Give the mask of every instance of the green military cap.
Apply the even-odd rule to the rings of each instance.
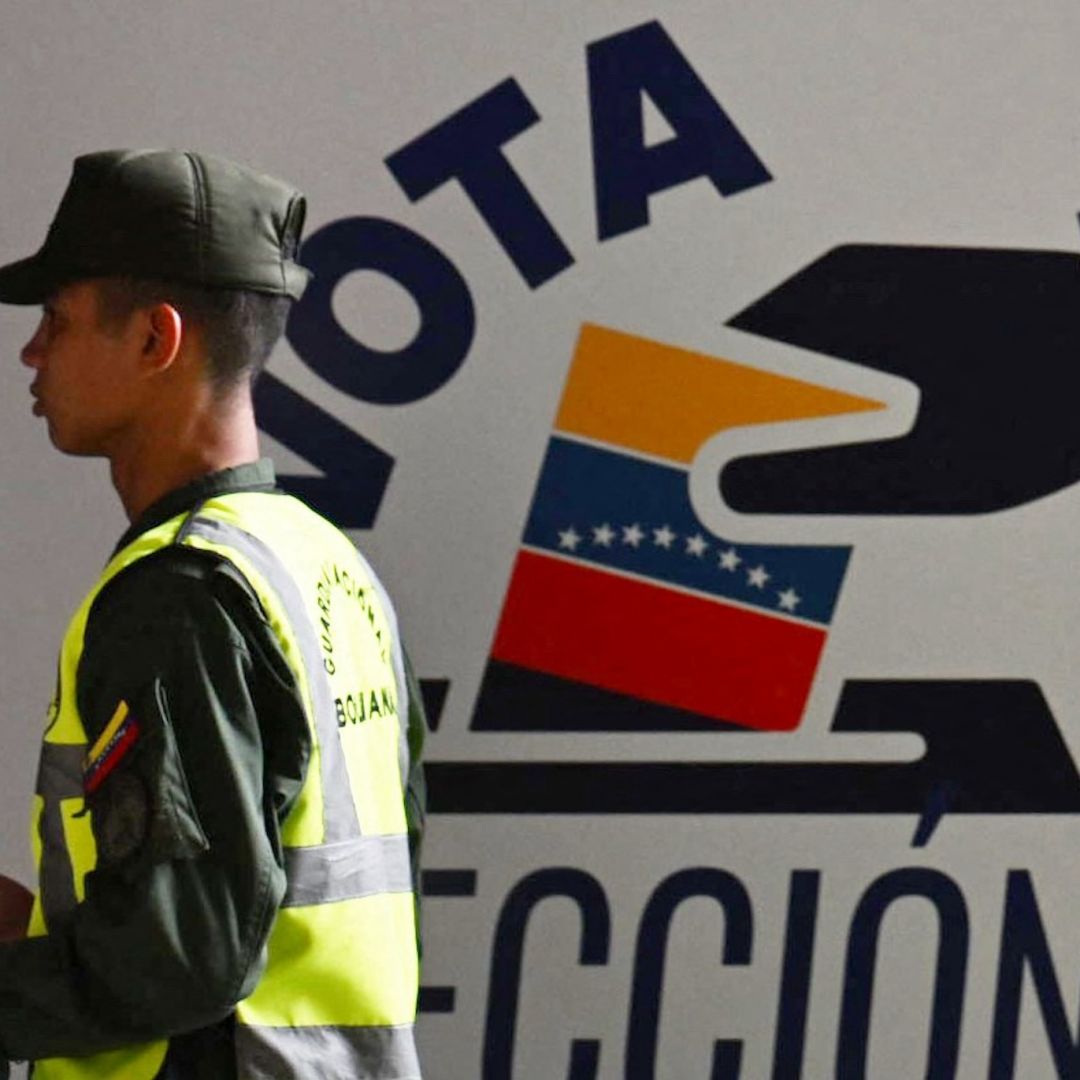
[[[179,281],[214,288],[242,289],[300,298],[310,274],[294,260],[306,211],[305,196],[287,184],[224,159],[205,154],[173,150],[109,150],[83,155],[75,159],[72,175],[42,248],[35,254],[0,268],[0,301],[15,304],[40,304],[58,285],[91,277],[120,276]]]

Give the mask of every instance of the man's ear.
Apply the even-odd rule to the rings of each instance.
[[[173,305],[161,301],[146,310],[145,335],[143,346],[143,358],[149,368],[156,371],[163,371],[171,365],[179,353],[185,330],[181,314]]]

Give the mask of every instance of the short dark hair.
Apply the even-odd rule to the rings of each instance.
[[[124,323],[136,309],[167,303],[176,308],[183,320],[199,329],[204,339],[208,376],[218,393],[234,389],[246,377],[252,384],[263,368],[274,346],[283,333],[291,304],[290,297],[246,290],[213,288],[181,282],[123,277],[108,277],[99,282],[99,318],[102,326],[109,327]]]

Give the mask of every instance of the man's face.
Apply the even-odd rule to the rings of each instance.
[[[21,361],[37,373],[30,388],[35,400],[33,412],[46,418],[52,443],[61,451],[79,455],[107,455],[130,424],[137,409],[137,359],[141,342],[135,317],[118,326],[104,326],[99,318],[98,287],[95,281],[82,281],[59,288],[44,304],[42,318],[33,336],[22,349]]]

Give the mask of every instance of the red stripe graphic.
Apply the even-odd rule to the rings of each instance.
[[[523,550],[518,555],[492,651],[495,659],[752,728],[777,731],[794,729],[799,723],[826,637],[824,630]]]
[[[140,728],[137,722],[132,716],[120,730],[112,743],[90,768],[84,776],[84,792],[91,795],[113,771],[139,737]]]

